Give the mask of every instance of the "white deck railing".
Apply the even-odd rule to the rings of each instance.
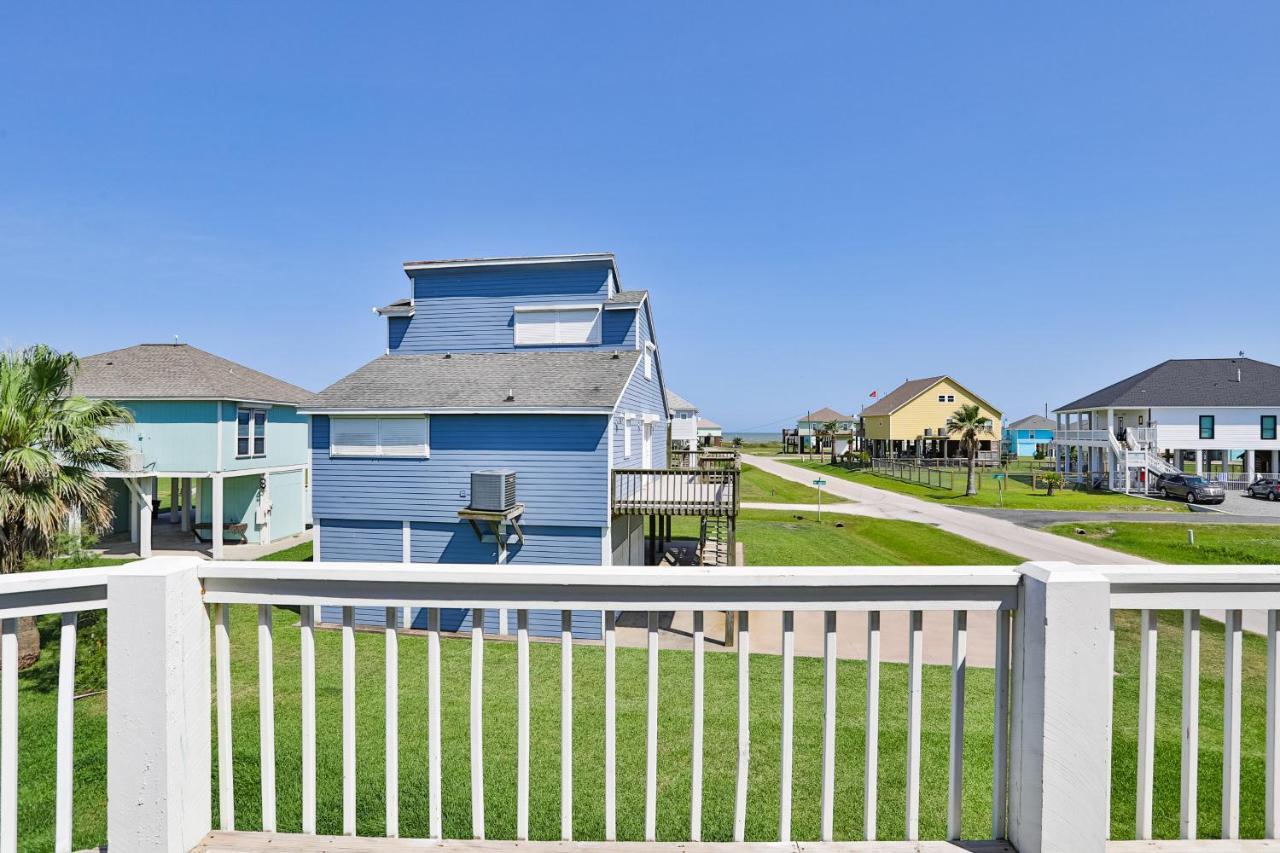
[[[341,606],[341,824],[344,834],[356,834],[356,608],[384,607],[393,627],[398,608],[426,609],[428,836],[443,836],[441,739],[462,735],[441,729],[441,608],[511,608],[518,613],[515,695],[516,839],[528,839],[530,820],[530,610],[562,610],[561,674],[573,673],[572,609],[603,612],[602,700],[604,841],[618,836],[618,611],[646,612],[644,684],[623,686],[645,696],[643,836],[652,841],[658,832],[659,612],[693,611],[689,841],[702,838],[706,611],[737,611],[737,748],[731,832],[736,842],[746,837],[751,751],[751,611],[781,612],[778,840],[791,840],[796,618],[821,618],[822,633],[820,838],[846,834],[835,827],[836,775],[853,771],[836,753],[837,612],[866,612],[865,757],[861,767],[865,837],[915,839],[920,835],[923,612],[951,612],[951,667],[946,836],[960,837],[964,771],[965,697],[970,611],[995,612],[993,766],[990,835],[1023,850],[1101,851],[1109,834],[1113,610],[1140,609],[1142,626],[1136,836],[1151,838],[1154,797],[1156,610],[1184,610],[1180,836],[1196,838],[1200,611],[1226,613],[1222,839],[1239,836],[1242,611],[1266,610],[1267,663],[1265,835],[1280,835],[1280,567],[1074,567],[1064,564],[1027,564],[1021,567],[783,568],[504,567],[368,564],[211,563],[189,558],[159,558],[112,570],[82,570],[0,578],[0,853],[16,850],[22,829],[18,822],[17,617],[64,613],[58,701],[56,850],[71,850],[72,717],[77,611],[108,607],[108,842],[115,851],[188,851],[211,832],[213,759],[218,757],[217,800],[222,830],[236,830],[229,606],[257,606],[258,748],[262,829],[277,831],[273,605],[300,608],[301,831],[317,830],[315,607]],[[907,613],[906,749],[903,826],[878,826],[881,613]],[[470,634],[470,835],[484,838],[484,619],[475,617]],[[561,677],[560,835],[573,839],[574,717],[573,678]],[[398,701],[386,701],[385,798],[387,835],[400,834]],[[384,629],[386,699],[399,697],[398,645],[402,630]]]

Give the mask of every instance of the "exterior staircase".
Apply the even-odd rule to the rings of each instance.
[[[703,516],[701,520],[699,550],[700,564],[704,566],[726,566],[730,564],[729,557],[729,521],[726,516]]]

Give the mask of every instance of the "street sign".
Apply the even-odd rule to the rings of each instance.
[[[827,481],[824,479],[816,479],[812,481],[814,486],[821,487],[827,485]]]
[[[993,475],[993,479],[1000,480],[1005,479],[1007,475],[1003,473],[997,473]]]

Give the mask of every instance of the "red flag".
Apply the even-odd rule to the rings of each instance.
[[[872,398],[876,398],[878,395],[878,390],[874,390],[868,395]]]

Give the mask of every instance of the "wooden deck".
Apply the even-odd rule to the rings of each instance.
[[[366,838],[219,831],[211,833],[192,853],[282,853],[287,850],[302,853],[394,853],[429,850],[475,853],[479,851],[508,851],[512,853],[673,853],[1018,853],[1008,842],[995,841],[965,842],[928,841],[917,842],[889,841],[867,842],[703,842],[591,842],[446,840]]]
[[[615,469],[612,473],[612,490],[611,499],[613,512],[622,514],[733,516],[737,514],[739,504],[738,491],[740,475],[739,470],[657,469]]]

